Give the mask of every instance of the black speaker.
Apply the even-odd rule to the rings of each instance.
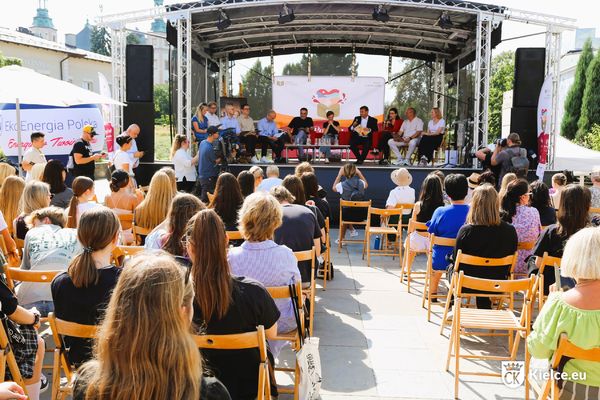
[[[137,124],[140,128],[140,134],[136,139],[136,143],[139,151],[144,151],[145,153],[140,161],[147,162],[154,162],[155,133],[154,118],[154,102],[128,102],[126,107],[123,107],[124,129],[125,129],[132,124]]]
[[[126,102],[153,102],[153,65],[154,61],[153,56],[153,46],[149,45],[126,45]]]
[[[545,48],[517,48],[515,58],[515,70],[513,96],[513,107],[537,107],[540,92],[544,81],[545,73]]]
[[[513,107],[511,110],[511,117],[510,132],[519,133],[523,147],[532,150],[537,154],[538,149],[537,130],[537,107]]]

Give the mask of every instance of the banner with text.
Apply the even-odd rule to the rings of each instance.
[[[99,107],[92,105],[69,107],[52,107],[29,105],[21,105],[20,110],[22,147],[24,152],[31,146],[30,134],[34,132],[44,132],[46,145],[43,151],[46,156],[61,155],[69,154],[74,144],[81,136],[83,126],[92,124],[98,134],[92,142],[93,151],[101,151],[104,146],[104,123]],[[18,147],[16,113],[14,104],[1,104],[0,109],[0,147],[6,156],[18,156]]]
[[[357,77],[353,79],[349,77],[314,76],[309,81],[307,76],[275,76],[272,93],[273,99],[273,107],[277,114],[276,122],[280,126],[287,125],[293,117],[298,116],[300,108],[304,107],[308,109],[308,115],[316,121],[325,121],[327,111],[333,111],[336,119],[344,127],[350,125],[354,117],[358,115],[361,106],[366,105],[369,109],[369,114],[383,122],[384,112],[385,80],[381,77]]]
[[[548,75],[545,80],[541,88],[538,102],[537,119],[538,148],[539,164],[547,164],[549,139],[551,121],[552,119],[552,107],[553,77],[552,75]]]

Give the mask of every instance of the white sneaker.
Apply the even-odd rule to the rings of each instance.
[[[393,161],[392,164],[397,166],[402,165],[403,161],[404,160],[397,159]]]
[[[260,160],[260,164],[261,163],[269,164],[273,162],[267,159],[267,158],[263,156]]]
[[[358,237],[359,235],[356,229],[351,231],[350,232],[350,237]]]
[[[255,156],[257,155],[253,156],[251,159],[251,163],[253,164],[257,164],[260,163],[259,159]]]

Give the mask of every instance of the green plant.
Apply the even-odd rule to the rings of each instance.
[[[600,151],[600,124],[593,124],[590,131],[583,135],[578,135],[576,142],[582,146],[593,150]]]
[[[506,51],[499,54],[493,58],[492,63],[489,97],[489,120],[488,133],[490,141],[501,136],[502,122],[503,94],[507,91],[512,90],[514,81],[514,52],[510,51]]]
[[[591,131],[594,124],[600,124],[600,50],[593,59],[587,69],[586,76],[586,83],[582,101],[581,114],[578,123],[578,136],[584,136]]]
[[[586,72],[593,58],[593,53],[591,40],[589,38],[585,43],[582,50],[576,69],[574,81],[568,92],[565,102],[563,118],[561,124],[561,135],[571,140],[576,137],[578,129],[578,122],[581,115],[582,101],[586,84]]]

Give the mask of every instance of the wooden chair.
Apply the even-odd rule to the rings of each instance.
[[[271,395],[266,342],[264,327],[261,325],[257,327],[257,331],[237,334],[221,335],[193,335],[194,340],[199,349],[224,350],[236,350],[257,348],[260,356],[260,362],[258,366],[258,383],[257,400],[270,400]]]
[[[227,231],[226,234],[227,236],[230,241],[237,240],[244,240],[244,239],[240,231]]]
[[[527,250],[530,251],[534,249],[536,244],[536,241],[532,241],[528,242],[518,242],[517,249],[519,251],[523,250]],[[518,273],[514,272],[512,279],[523,278],[527,278],[529,274],[526,272],[522,273]]]
[[[363,260],[365,255],[366,245],[366,234],[364,239],[346,239],[341,237],[342,227],[346,225],[359,225],[368,226],[370,222],[367,215],[367,219],[362,221],[357,222],[353,221],[344,221],[343,219],[342,212],[344,207],[353,208],[367,208],[371,207],[371,201],[352,201],[340,200],[339,215],[339,224],[338,253],[341,253],[341,248],[344,243],[363,243]]]
[[[331,259],[330,236],[331,235],[330,228],[330,220],[328,216],[325,220],[325,251],[323,257],[324,261],[323,282],[323,290],[326,290],[327,284],[327,280],[331,278],[332,274],[331,273]]]
[[[299,397],[300,374],[298,362],[295,363],[295,368],[277,367],[273,368],[277,371],[280,371],[294,373],[294,388],[290,389],[283,387],[278,387],[279,393],[287,393],[294,394],[294,399],[297,400]],[[291,331],[286,333],[277,334],[277,336],[270,340],[280,340],[290,342],[292,347],[296,352],[300,350],[302,342],[297,329]],[[289,286],[282,286],[278,287],[268,287],[267,289],[269,293],[274,300],[281,299],[289,299],[291,302],[291,296]],[[301,283],[299,282],[294,285],[294,290],[296,295],[299,300],[298,307],[298,313],[301,325],[300,331],[304,333],[304,319],[303,296]]]
[[[365,228],[365,238],[367,249],[367,262],[368,266],[371,266],[370,261],[371,255],[398,257],[401,267],[402,265],[402,251],[401,246],[399,243],[399,237],[398,230],[394,227],[388,226],[389,219],[393,216],[397,216],[401,217],[403,211],[402,208],[396,209],[385,209],[370,207],[369,206],[368,217],[369,223],[372,219],[372,216],[376,215],[379,216],[381,222],[380,226],[373,227],[368,224]],[[380,243],[381,249],[371,249],[371,235],[380,235],[381,239]],[[389,235],[395,235],[396,238],[394,242],[389,245],[387,237]]]
[[[143,244],[142,236],[147,236],[151,233],[153,229],[141,227],[135,224],[135,221],[132,225],[132,230],[134,241],[134,245],[139,246]]]
[[[562,333],[560,337],[556,351],[554,353],[550,362],[551,371],[556,373],[562,363],[564,358],[568,360],[577,360],[595,362],[600,362],[600,347],[589,349],[583,349],[570,342],[566,333]],[[551,373],[541,387],[533,380],[530,382],[532,387],[538,396],[538,400],[559,400],[560,389],[558,388],[555,374]]]
[[[310,261],[311,265],[310,269],[311,271],[311,276],[310,287],[306,289],[303,289],[303,292],[309,299],[310,308],[309,313],[309,333],[311,337],[313,334],[314,318],[315,296],[315,251],[314,247],[310,250],[294,252],[294,256],[295,256],[298,262],[305,261]]]
[[[140,190],[143,194],[144,196],[148,193],[149,189],[149,185],[145,186],[141,186],[137,189]]]
[[[397,203],[394,208],[401,208],[405,211],[410,210],[410,214],[404,214],[409,217],[409,222],[412,217],[413,217],[414,207],[414,203]],[[408,229],[408,223],[403,223],[403,218],[399,218],[398,224],[388,224],[391,226],[397,226],[399,232],[402,233],[403,229]]]
[[[547,298],[547,297],[544,293],[544,271],[547,265],[556,268],[561,268],[561,258],[549,256],[547,252],[544,252],[542,259],[542,262],[539,268],[538,273],[539,285],[538,304],[539,310],[541,310]]]
[[[410,294],[412,275],[422,275],[426,276],[427,271],[422,271],[412,272],[412,265],[417,254],[427,254],[427,250],[423,251],[416,251],[411,249],[411,234],[414,232],[428,239],[430,235],[427,231],[428,229],[426,223],[418,222],[412,218],[409,221],[406,242],[405,240],[406,246],[403,261],[401,265],[400,282],[403,284],[405,272],[407,277],[407,290]]]
[[[446,365],[446,371],[449,371],[451,358],[455,356],[455,380],[454,395],[458,400],[459,382],[460,374],[467,375],[490,376],[502,376],[498,373],[486,372],[470,372],[460,371],[460,359],[473,359],[503,361],[516,361],[520,339],[526,340],[530,331],[531,317],[531,302],[535,293],[536,281],[534,277],[518,280],[490,280],[466,276],[462,270],[453,278],[454,312]],[[509,298],[518,293],[524,293],[523,307],[520,316],[516,315],[512,309],[503,309],[505,310],[465,308],[462,304],[464,289],[469,289],[488,292],[490,294],[478,294],[478,296],[493,297],[501,296]],[[461,336],[508,336],[509,342],[508,348],[509,356],[489,355],[461,354]],[[525,387],[526,399],[529,394],[529,357],[527,345],[525,342]],[[495,331],[506,331],[506,334],[499,334]],[[481,330],[488,330],[491,332],[481,332]],[[471,292],[466,295],[471,297]]]
[[[45,270],[41,271],[33,270],[23,270],[19,268],[14,268],[6,267],[4,270],[8,286],[12,291],[15,285],[14,284],[15,281],[21,282],[42,283],[50,284],[56,275],[60,273],[65,272],[60,270]]]
[[[5,257],[8,255],[8,249],[5,242],[1,234],[0,237],[0,250]],[[20,258],[13,263],[15,264],[7,264],[11,267],[19,267],[21,262]]]
[[[20,256],[22,259],[24,248],[24,241],[23,239],[19,239],[15,237],[13,237],[13,239],[15,243]]]
[[[598,207],[590,207],[589,212],[591,214],[600,214],[600,208]]]
[[[13,352],[9,342],[8,335],[4,327],[4,324],[0,324],[0,376],[3,381],[6,371],[7,366],[12,376],[12,380],[18,384],[24,391],[27,396],[27,391],[24,379],[21,374]]]
[[[462,264],[467,264],[471,266],[488,268],[489,267],[503,268],[510,265],[509,276],[512,276],[517,260],[517,251],[512,255],[501,258],[486,258],[469,255],[462,253],[462,250],[458,250],[456,258],[453,273],[456,277],[459,271],[459,266]],[[442,334],[446,325],[448,325],[448,313],[454,289],[455,280],[453,279],[451,282],[446,301],[441,324],[440,334]],[[464,295],[463,297],[478,297],[478,294],[469,294],[468,296]],[[512,306],[512,299],[509,304]]]
[[[64,345],[63,338],[66,336],[87,339],[93,339],[97,334],[98,327],[94,325],[84,325],[66,321],[56,318],[55,313],[49,313],[48,317],[55,345],[52,381],[52,400],[66,399],[72,393],[75,373],[75,369],[68,360],[67,354],[69,349]],[[67,379],[67,384],[61,387],[61,371]]]
[[[446,297],[445,295],[437,294],[434,295],[430,293],[430,284],[433,271],[432,262],[433,264],[433,246],[439,246],[456,247],[456,239],[451,238],[437,237],[431,233],[430,238],[429,247],[427,253],[428,258],[427,261],[427,266],[425,282],[422,297],[422,307],[425,307],[425,302],[427,302],[427,321],[430,322],[431,318],[431,314],[432,298],[441,299]],[[442,271],[444,275],[447,272]]]
[[[215,197],[215,194],[207,192],[207,196],[209,201],[209,204],[212,203]]]
[[[140,252],[146,250],[144,246],[116,246],[112,253],[113,260],[115,265],[119,266],[123,265],[126,258],[131,257]]]
[[[117,215],[121,224],[121,226],[123,230],[131,228],[133,224],[134,218],[134,214],[132,213],[118,213]]]

